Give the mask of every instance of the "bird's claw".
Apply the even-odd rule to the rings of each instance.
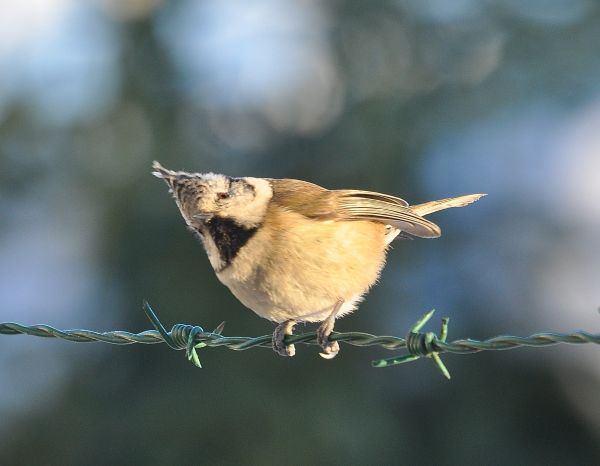
[[[324,351],[318,354],[325,359],[332,359],[338,355],[340,349],[338,341],[330,341],[329,338],[333,330],[335,319],[326,319],[322,324],[317,331],[317,341],[319,345]]]
[[[295,346],[292,344],[286,345],[284,341],[287,335],[292,335],[294,327],[296,322],[292,320],[288,320],[279,324],[276,328],[273,334],[272,343],[273,349],[278,355],[286,357],[290,357],[295,355]]]

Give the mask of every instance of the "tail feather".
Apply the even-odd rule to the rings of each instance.
[[[424,216],[438,211],[450,208],[461,207],[468,205],[476,201],[487,194],[473,194],[439,200],[416,205],[409,207],[413,212],[420,216]]]

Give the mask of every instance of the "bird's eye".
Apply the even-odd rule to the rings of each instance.
[[[229,193],[225,192],[219,192],[218,194],[217,192],[217,197],[219,200],[228,199],[230,197]]]

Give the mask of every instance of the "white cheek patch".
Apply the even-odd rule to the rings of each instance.
[[[228,217],[233,219],[240,225],[249,228],[254,228],[261,224],[263,220],[267,210],[269,202],[273,196],[273,192],[270,184],[266,179],[247,177],[243,180],[254,188],[253,196],[248,198],[248,201],[229,207],[225,213]]]

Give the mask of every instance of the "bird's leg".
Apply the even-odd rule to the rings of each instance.
[[[321,324],[317,331],[317,340],[319,345],[323,348],[324,352],[319,353],[324,359],[332,359],[339,353],[339,343],[336,341],[329,341],[329,336],[332,332],[334,328],[336,316],[344,302],[343,300],[339,299],[335,304],[331,313]]]
[[[293,344],[285,345],[284,340],[287,335],[292,335],[294,327],[296,324],[295,320],[290,319],[281,323],[275,328],[272,339],[273,350],[281,356],[295,356],[295,347]]]

